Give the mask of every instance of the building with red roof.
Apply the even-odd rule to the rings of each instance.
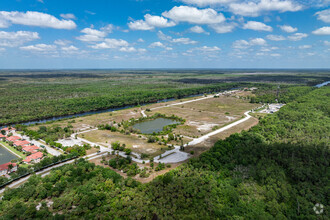
[[[13,142],[21,139],[21,137],[17,136],[10,136],[12,137],[7,137],[6,140],[8,141],[12,141]]]
[[[39,163],[40,161],[43,157],[43,153],[42,152],[39,152],[35,153],[27,157],[25,158],[27,159],[22,160],[26,163]]]
[[[7,128],[3,128],[2,127],[1,132],[2,130],[6,132],[6,134],[8,134],[12,132],[15,132],[17,130],[15,128],[9,127],[5,127]]]
[[[37,146],[33,145],[31,146],[23,146],[22,151],[27,152],[29,152],[33,154],[34,153],[39,152],[37,151],[41,149]]]
[[[12,172],[16,172],[18,167],[16,163],[12,163],[11,162],[7,163],[0,165],[0,176],[3,176]],[[12,168],[10,169],[9,170],[9,165],[12,164]]]
[[[14,141],[13,145],[17,147],[20,146],[22,147],[30,144],[30,142],[26,140],[17,140],[19,141]]]

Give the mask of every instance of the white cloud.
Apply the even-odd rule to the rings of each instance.
[[[277,11],[282,13],[285,12],[289,11],[293,12],[298,11],[302,9],[302,6],[290,0],[261,0],[257,2],[253,1],[247,1],[243,3],[233,3],[229,5],[229,10],[235,14],[236,14],[244,16],[256,17],[260,15],[265,12],[273,11]]]
[[[284,31],[288,33],[292,33],[297,31],[298,29],[299,28],[295,28],[291,26],[287,25],[281,25],[283,26],[278,26],[280,27],[282,31]]]
[[[205,30],[200,26],[196,26],[198,25],[192,27],[188,30],[191,32],[196,33],[205,33]]]
[[[262,38],[255,38],[250,40],[250,45],[265,45],[266,43],[266,41]]]
[[[330,26],[326,26],[324,27],[323,27],[313,31],[312,33],[316,35],[330,35]]]
[[[172,27],[176,25],[176,23],[165,18],[160,16],[155,16],[148,14],[147,13],[144,17],[145,20],[139,20],[130,22],[128,25],[131,30],[152,30],[157,27],[160,28]]]
[[[61,50],[67,53],[71,53],[75,52],[79,50],[78,48],[72,45],[68,46],[66,46],[61,48]]]
[[[0,20],[0,28],[6,28],[10,26],[10,25],[7,21],[3,20]]]
[[[191,44],[195,44],[199,42],[192,40],[189,38],[176,38],[178,39],[173,39],[172,41],[173,43],[186,44],[184,45]]]
[[[149,14],[148,14],[144,16],[145,20],[150,26],[157,27],[161,28],[172,27],[176,25],[176,23],[165,18],[160,16],[153,16]]]
[[[324,41],[324,45],[329,46],[330,46],[330,41]]]
[[[62,46],[65,46],[71,43],[71,41],[67,40],[55,40],[54,43],[55,44]]]
[[[75,15],[71,13],[66,13],[68,14],[60,14],[61,17],[65,19],[76,19]]]
[[[309,34],[301,33],[295,33],[295,34],[288,36],[288,39],[292,41],[298,41],[302,40],[302,39],[307,37],[308,35]]]
[[[221,24],[214,24],[209,26],[217,33],[227,33],[231,32],[235,29],[236,25],[237,24],[233,23],[228,24],[230,23],[226,24],[228,23],[225,23]]]
[[[308,49],[312,47],[311,45],[302,45],[297,48],[301,49]]]
[[[172,42],[170,43],[186,44],[184,45],[191,44],[195,44],[199,42],[192,40],[189,38],[173,38],[170,36],[166,35],[161,31],[158,32],[158,37],[162,40]]]
[[[151,48],[160,47],[164,48],[165,46],[163,43],[159,42],[154,42],[148,46]]]
[[[133,21],[128,24],[129,28],[132,30],[142,30],[146,31],[148,30],[152,30],[155,28],[149,25],[143,20],[136,20],[138,21]]]
[[[274,41],[282,41],[287,39],[283,36],[281,35],[267,35],[267,39]]]
[[[198,9],[194,7],[184,6],[178,6],[180,7],[175,6],[169,11],[162,13],[163,16],[171,19],[175,21],[176,22],[186,22],[196,24],[214,24],[223,22],[226,20],[222,13],[218,13],[214,10],[210,8],[206,9]]]
[[[274,54],[270,54],[270,56],[275,57],[280,57],[281,55],[282,54],[275,53]]]
[[[249,29],[259,31],[266,31],[270,32],[274,29],[272,27],[265,24],[261,22],[253,21],[248,21],[245,25],[244,23],[243,29]]]
[[[244,49],[248,48],[252,46],[263,46],[267,44],[266,40],[265,40],[262,38],[253,38],[248,41],[244,40],[237,40],[233,43],[232,47],[235,49]]]
[[[115,49],[121,47],[128,47],[129,45],[130,44],[126,41],[121,39],[110,39],[108,38],[104,40],[104,42],[94,45],[90,46],[91,48],[96,49]]]
[[[81,30],[82,31],[80,32],[85,34],[78,37],[77,38],[78,40],[86,42],[93,42],[102,41],[108,34],[112,32],[113,28],[113,24],[112,26],[111,24],[104,27],[103,27],[99,30],[98,30],[91,28],[83,28],[85,29]]]
[[[27,42],[35,40],[40,38],[38,33],[36,32],[23,31],[11,32],[0,31],[0,46],[9,47],[14,47],[19,46]]]
[[[142,38],[140,38],[136,41],[141,43],[145,42]]]
[[[201,7],[211,5],[225,4],[230,3],[236,0],[180,0],[183,2],[187,4],[189,4],[196,5]]]
[[[57,29],[75,29],[76,27],[76,23],[71,20],[60,20],[53,16],[45,13],[30,11],[25,12],[27,13],[15,11],[10,12],[4,11],[0,11],[0,20],[3,20],[15,24],[32,26],[45,27]]]
[[[21,47],[19,48],[22,50],[33,52],[54,52],[56,50],[56,46],[55,45],[39,44],[35,44],[37,45],[32,45]]]
[[[197,50],[198,51],[204,52],[207,53],[214,52],[218,52],[222,50],[218,47],[216,46],[211,47],[207,46],[202,46],[204,47],[197,47],[190,50],[187,52],[192,52]]]
[[[330,23],[330,9],[328,9],[326,10],[320,11],[314,14],[317,16],[317,19],[327,23]]]
[[[138,51],[133,47],[123,47],[119,49],[119,51],[124,52],[128,52],[129,53]]]

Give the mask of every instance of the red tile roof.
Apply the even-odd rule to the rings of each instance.
[[[7,127],[5,128],[0,129],[6,131],[17,130],[15,128],[11,128]]]
[[[13,144],[17,146],[22,146],[22,148],[25,144],[26,145],[30,144],[30,142],[26,140],[22,140],[24,141],[14,141],[14,143]]]
[[[39,152],[35,153],[25,158],[27,159],[23,160],[25,162],[30,163],[32,159],[33,160],[41,159],[43,157],[43,153],[42,152]]]
[[[10,163],[7,163],[0,165],[0,171],[7,170],[8,170],[8,167],[11,163],[13,166],[14,167],[18,166],[16,165],[18,164],[14,163],[8,162]]]
[[[7,136],[3,135],[2,135],[0,132],[0,138],[3,138]]]
[[[27,152],[36,153],[37,151],[37,150],[41,149],[37,146],[33,145],[34,146],[25,146],[24,145],[23,150]]]
[[[18,137],[19,136],[10,136],[12,137],[7,137],[6,140],[9,141],[16,141],[22,138]]]

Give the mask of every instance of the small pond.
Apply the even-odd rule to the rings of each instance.
[[[3,164],[7,163],[14,159],[17,159],[17,156],[16,156],[10,152],[6,149],[1,146],[0,147],[0,165]]]
[[[162,118],[156,118],[158,119],[149,120],[144,122],[140,122],[133,125],[133,128],[136,129],[140,130],[142,134],[151,134],[155,132],[156,133],[163,131],[163,128],[166,126],[176,124],[180,124],[178,121],[170,119]]]

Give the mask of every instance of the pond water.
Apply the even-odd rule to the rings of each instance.
[[[330,84],[330,81],[326,81],[326,82],[316,85],[315,87],[320,88],[329,84]]]
[[[14,159],[17,159],[17,156],[16,156],[3,147],[1,145],[0,147],[0,165],[3,164],[7,163]]]
[[[163,128],[166,126],[176,124],[180,124],[179,122],[171,119],[162,118],[158,118],[156,119],[147,121],[134,124],[132,128],[137,129],[141,131],[141,133],[146,134],[152,134],[153,132],[157,133],[163,131]]]

